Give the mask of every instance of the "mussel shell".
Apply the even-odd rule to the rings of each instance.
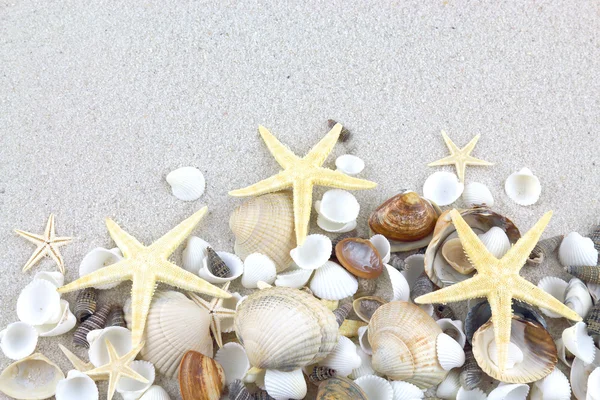
[[[187,351],[182,359],[179,368],[179,382],[180,392],[183,400],[194,400],[198,399],[209,400],[219,400],[225,384],[225,375],[221,366],[214,360],[196,351]]]
[[[334,377],[325,381],[319,385],[319,389],[315,400],[346,400],[350,399],[355,400],[369,400],[366,394],[359,386],[349,379],[341,377]]]

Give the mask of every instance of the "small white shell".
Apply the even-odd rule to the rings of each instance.
[[[374,245],[379,255],[384,263],[388,263],[390,259],[391,255],[391,246],[389,240],[384,236],[380,234],[376,234],[370,238],[370,242]]]
[[[368,332],[368,324],[367,326],[363,326],[358,328],[358,339],[360,347],[362,351],[369,355],[372,355],[372,347],[369,341]]]
[[[141,360],[137,360],[129,364],[130,368],[148,380],[148,383],[141,382],[128,377],[122,377],[118,382],[116,386],[116,391],[121,394],[124,400],[138,400],[150,387],[154,383],[155,377],[155,369],[152,363]]]
[[[310,282],[309,288],[317,298],[329,300],[340,300],[353,295],[358,291],[358,282],[356,278],[340,265],[332,261],[326,261],[322,267],[316,270],[314,275]]]
[[[586,317],[592,306],[592,299],[587,287],[584,282],[577,278],[572,278],[567,287],[564,295],[565,299],[564,304],[579,314],[582,318]]]
[[[171,172],[166,176],[166,180],[171,186],[172,192],[175,197],[181,200],[188,201],[194,201],[201,197],[205,190],[206,183],[202,172],[196,168],[192,167],[182,167]]]
[[[85,255],[80,264],[79,271],[79,276],[82,277],[107,266],[115,263],[123,259],[122,253],[119,248],[107,249],[99,247],[93,249]],[[120,282],[111,283],[94,286],[98,289],[105,290],[113,288],[120,284]]]
[[[527,396],[529,392],[529,385],[525,384],[512,384],[500,383],[498,387],[491,391],[488,396],[488,400],[526,400]]]
[[[307,388],[303,373],[301,369],[298,369],[291,372],[285,372],[274,370],[267,370],[264,379],[265,387],[269,395],[277,400],[298,399],[303,399],[307,393]]]
[[[206,249],[211,245],[204,240],[198,237],[194,236],[190,236],[187,240],[185,248],[182,253],[182,264],[184,269],[195,274],[198,274],[199,270],[203,267],[203,263],[207,255]]]
[[[356,379],[354,383],[361,387],[369,399],[384,400],[393,400],[394,392],[392,387],[390,383],[386,379],[373,375],[366,375]]]
[[[595,352],[594,351],[595,347],[593,339],[588,335],[587,326],[584,322],[578,322],[570,328],[565,329],[562,333],[562,339],[565,346],[572,354],[586,363],[589,364],[594,361]]]
[[[499,227],[493,227],[486,232],[486,233],[478,235],[479,239],[481,240],[491,254],[498,259],[502,258],[508,251],[511,247],[509,239],[507,235],[503,229]]]
[[[566,366],[571,367],[572,363],[572,361],[575,357],[574,355],[567,350],[562,339],[563,338],[556,338],[555,343],[557,348],[557,352],[559,360],[561,360]]]
[[[538,283],[538,287],[554,297],[562,303],[564,303],[565,298],[564,297],[565,291],[568,285],[566,281],[556,277],[543,277]],[[550,310],[539,308],[546,316],[553,318],[562,318],[562,315],[556,313]]]
[[[354,369],[360,367],[362,361],[360,356],[357,353],[357,347],[351,340],[341,334],[337,345],[332,352],[328,354],[329,355],[318,364],[336,370],[336,375],[345,377],[351,374]]]
[[[410,288],[406,279],[402,273],[388,264],[385,264],[385,267],[389,276],[392,287],[393,296],[391,301],[408,301],[410,294]]]
[[[221,365],[224,371],[226,379],[226,386],[227,386],[236,379],[243,379],[250,367],[250,363],[243,347],[238,343],[234,342],[230,342],[223,345],[223,347],[218,350],[215,356],[215,360]]]
[[[132,350],[131,331],[123,327],[112,326],[103,329],[90,331],[87,336],[87,339],[90,344],[90,347],[88,351],[89,360],[95,367],[99,367],[108,363],[109,359],[108,352],[105,341],[109,340],[114,347],[117,353],[121,356]]]
[[[167,392],[161,387],[156,385],[152,385],[142,396],[139,400],[170,400],[170,398]]]
[[[410,383],[402,381],[390,381],[393,391],[393,400],[410,400],[423,399],[424,395],[423,391],[416,386]]]
[[[424,264],[425,256],[422,254],[415,254],[408,257],[404,260],[405,263],[404,268],[400,273],[405,277],[409,287],[413,287],[415,282],[421,275],[424,271]]]
[[[60,380],[57,384],[56,389],[56,400],[97,400],[99,397],[98,389],[94,380],[87,375],[77,370],[71,370],[65,379]]]
[[[358,216],[360,209],[360,205],[354,195],[347,191],[340,189],[332,189],[325,192],[321,200],[315,202],[315,208],[318,213],[328,220],[335,223],[348,223],[355,220]]]
[[[306,285],[306,284],[312,276],[313,270],[309,270],[301,269],[296,266],[294,266],[283,272],[278,274],[275,281],[275,286],[295,288],[297,289],[301,288]]]
[[[60,296],[55,285],[46,280],[34,280],[21,291],[17,301],[17,315],[20,320],[34,326],[39,325],[55,323],[61,318],[61,307]]]
[[[35,350],[38,340],[38,333],[34,327],[24,322],[15,322],[8,325],[5,329],[0,332],[0,346],[5,356],[13,360],[20,360],[32,354]]]
[[[61,272],[57,271],[40,271],[35,274],[34,279],[34,280],[39,279],[46,280],[48,281],[57,287],[59,287],[63,286],[64,282],[64,276]]]
[[[494,200],[492,195],[488,187],[481,183],[473,182],[466,185],[464,190],[462,196],[463,201],[468,208],[471,208],[477,206],[486,206],[491,208],[494,204]]]
[[[313,270],[318,268],[325,264],[330,257],[332,252],[332,241],[326,236],[318,234],[313,234],[307,236],[303,244],[291,250],[290,255],[298,267],[304,269]]]
[[[361,360],[360,366],[352,370],[351,374],[347,376],[351,379],[355,379],[362,376],[368,375],[372,375],[376,374],[376,373],[372,366],[371,360],[371,356],[365,352],[361,348],[357,348],[357,353]]]
[[[210,270],[207,265],[208,257],[203,260],[203,267],[198,271],[198,275],[202,278],[211,283],[215,284],[224,283],[228,281],[232,281],[242,275],[244,270],[244,264],[240,258],[236,255],[228,252],[220,251],[216,251],[217,254],[227,266],[232,274],[228,277],[219,277],[214,275]]]
[[[258,253],[253,253],[248,255],[244,261],[244,271],[241,282],[244,287],[249,288],[257,288],[257,283],[260,281],[271,284],[276,280],[276,268],[275,264],[268,256]]]
[[[356,220],[351,221],[347,223],[339,223],[333,222],[329,220],[322,215],[318,214],[317,219],[317,225],[322,229],[327,232],[336,233],[342,233],[349,232],[356,228],[357,224]]]
[[[600,349],[595,348],[594,362],[590,364],[585,363],[584,361],[576,357],[573,362],[570,374],[570,381],[573,394],[578,400],[589,400],[586,398],[588,387],[588,381],[589,377],[594,370],[600,366]]]
[[[453,334],[449,335],[456,340],[463,349],[466,342],[466,336],[464,332],[462,320],[452,320],[449,318],[443,318],[436,321],[436,322],[443,332],[446,333],[449,331]]]
[[[443,171],[439,171],[430,175],[426,180],[423,187],[423,194],[425,198],[433,201],[439,206],[445,206],[454,203],[461,195],[464,189],[464,184],[460,182],[457,176],[453,173]]]
[[[486,400],[487,398],[486,394],[480,389],[476,388],[472,390],[465,390],[462,386],[461,389],[460,387],[456,396],[456,400]]]
[[[70,309],[69,303],[65,300],[60,299],[61,309],[61,315],[60,319],[56,322],[51,324],[39,325],[35,326],[35,328],[38,332],[40,337],[49,337],[58,336],[64,334],[68,332],[74,328],[76,324],[76,318]]]
[[[460,344],[447,334],[442,333],[437,336],[436,343],[436,348],[438,361],[444,370],[449,371],[454,368],[462,366],[465,361],[465,354],[463,349]]]
[[[560,262],[564,266],[593,266],[597,265],[598,259],[598,252],[594,247],[594,243],[590,238],[581,236],[578,232],[570,232],[561,242],[558,253]]]
[[[539,179],[531,173],[533,172],[527,168],[523,168],[518,172],[514,173],[509,176],[505,182],[505,192],[513,201],[520,205],[525,206],[531,205],[537,202],[541,193],[541,185]]]
[[[459,389],[461,387],[460,378],[460,369],[456,369],[450,371],[446,377],[437,387],[436,396],[442,399],[446,399],[451,400],[455,399]]]
[[[571,387],[568,378],[556,367],[551,373],[543,379],[534,383],[531,389],[530,400],[571,400]]]
[[[359,174],[364,168],[365,164],[363,160],[356,156],[348,154],[345,154],[338,157],[335,162],[336,167],[339,171],[351,176]]]
[[[588,379],[586,400],[600,400],[600,367],[596,367],[589,376]]]

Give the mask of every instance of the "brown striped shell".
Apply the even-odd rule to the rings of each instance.
[[[365,392],[355,383],[349,379],[341,377],[334,377],[327,380],[320,384],[316,398],[316,400],[369,400]]]
[[[74,335],[73,340],[74,345],[86,348],[89,348],[89,344],[87,340],[87,335],[90,331],[104,328],[106,325],[107,319],[111,309],[111,305],[103,305],[91,316],[84,321],[75,331]]]
[[[92,287],[90,288],[86,288],[78,292],[74,309],[74,314],[76,317],[78,322],[81,323],[89,317],[96,311],[97,301],[97,290]]]
[[[206,251],[207,255],[207,267],[212,274],[217,277],[224,278],[231,276],[231,271],[227,265],[211,247],[207,247]]]
[[[128,327],[125,321],[123,309],[121,306],[113,306],[108,316],[106,325],[107,327],[112,326]]]
[[[600,302],[598,302],[590,311],[586,317],[584,321],[586,323],[589,334],[600,335]]]
[[[179,368],[179,382],[180,392],[183,400],[220,400],[224,388],[225,376],[223,369],[216,361],[200,353],[193,351],[187,351],[182,359]]]

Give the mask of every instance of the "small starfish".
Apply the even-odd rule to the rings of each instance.
[[[197,276],[170,262],[168,258],[181,243],[191,232],[207,211],[207,206],[193,214],[151,245],[146,247],[119,227],[111,218],[106,220],[108,230],[112,238],[123,253],[124,259],[80,278],[58,289],[60,293],[70,292],[94,286],[128,280],[133,280],[131,293],[132,305],[132,346],[135,347],[142,339],[148,313],[157,282],[162,282],[189,291],[193,291],[219,297],[230,298],[230,294],[210,284]]]
[[[210,303],[194,293],[188,293],[188,295],[198,306],[207,310],[210,318],[210,329],[215,340],[220,348],[223,346],[221,324],[222,319],[230,319],[235,317],[235,310],[223,307],[224,298],[213,298]],[[222,290],[227,291],[230,285],[229,281],[223,285]]]
[[[416,298],[415,302],[419,304],[426,304],[455,302],[475,298],[486,297],[489,302],[491,309],[496,343],[498,351],[499,368],[502,373],[505,369],[508,355],[508,346],[510,341],[512,310],[511,306],[513,298],[520,300],[532,305],[553,311],[575,321],[581,321],[581,317],[575,312],[558,300],[519,275],[521,269],[551,218],[552,212],[548,212],[524,235],[517,242],[502,258],[498,259],[491,255],[485,246],[464,220],[458,211],[454,209],[450,214],[466,254],[477,271],[475,276],[466,280]]]
[[[148,383],[148,380],[130,367],[131,363],[144,346],[145,342],[142,342],[136,347],[121,357],[119,355],[111,342],[107,338],[106,344],[110,361],[107,364],[85,372],[89,376],[95,380],[109,380],[109,386],[106,399],[111,400],[114,394],[118,381],[123,377],[127,377],[143,383]]]
[[[62,274],[65,275],[64,262],[58,247],[68,244],[72,241],[72,237],[57,237],[55,234],[55,219],[54,214],[51,214],[49,218],[43,235],[39,235],[15,229],[15,232],[29,241],[37,245],[38,246],[21,271],[25,272],[35,265],[45,256],[49,256],[54,260]]]
[[[61,350],[71,363],[75,369],[81,372],[86,372],[94,369],[94,365],[90,362],[85,362],[67,348],[61,344],[58,345]]]
[[[457,170],[458,175],[461,182],[464,182],[464,180],[466,165],[471,165],[490,166],[495,164],[475,158],[470,155],[480,137],[480,135],[475,136],[465,147],[461,149],[453,143],[446,133],[443,129],[441,132],[445,142],[452,155],[431,163],[427,166],[455,165]]]
[[[301,245],[308,234],[308,227],[312,205],[312,192],[315,185],[354,190],[375,188],[376,183],[367,180],[351,177],[340,172],[324,168],[321,166],[335,145],[342,129],[342,124],[336,124],[322,140],[310,150],[308,154],[302,158],[298,157],[288,148],[281,143],[263,126],[259,126],[259,131],[265,143],[276,160],[284,170],[264,180],[242,189],[235,190],[228,192],[232,196],[254,196],[282,190],[291,187],[293,188],[293,199],[296,237],[297,245]]]

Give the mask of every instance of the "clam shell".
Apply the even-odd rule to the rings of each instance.
[[[231,281],[241,276],[244,270],[244,265],[241,259],[234,254],[222,251],[219,251],[215,254],[225,263],[229,273],[224,276],[215,275],[210,267],[209,269],[209,257],[206,257],[203,262],[203,267],[199,270],[198,275],[207,281],[214,284],[224,283],[228,281]]]
[[[86,348],[90,348],[90,344],[88,340],[88,333],[92,331],[97,330],[103,329],[106,325],[106,323],[111,307],[110,305],[102,305],[93,315],[86,319],[83,323],[79,325],[74,334],[73,341],[74,345]]]
[[[204,265],[204,261],[207,256],[207,250],[210,244],[198,237],[194,236],[190,236],[187,240],[185,248],[182,253],[182,265],[184,269],[195,274],[197,274]]]
[[[559,278],[555,277],[548,277],[548,276],[541,279],[538,283],[538,287],[551,295],[561,302],[565,302],[565,292],[568,286],[567,282]],[[544,308],[540,308],[540,311],[549,317],[554,318],[562,318],[562,315],[552,311]]]
[[[137,400],[153,385],[155,378],[155,369],[153,365],[147,361],[137,360],[128,365],[130,368],[148,380],[148,383],[144,383],[127,377],[120,378],[116,386],[116,391],[121,394],[124,400]]]
[[[538,381],[533,384],[531,389],[530,400],[544,400],[548,399],[553,400],[571,400],[571,387],[568,378],[557,368],[555,368],[552,373],[543,379]]]
[[[529,385],[525,384],[512,384],[500,383],[500,385],[496,388],[490,392],[487,398],[489,400],[526,400],[529,392]]]
[[[589,238],[581,236],[578,232],[570,232],[561,242],[558,253],[560,262],[564,266],[582,267],[585,266],[596,266],[598,262],[598,251],[595,249],[593,241]]]
[[[74,310],[74,315],[76,316],[77,322],[81,323],[89,317],[96,311],[97,301],[97,290],[94,288],[86,288],[79,291],[77,295],[76,302]]]
[[[332,244],[330,239],[326,236],[318,234],[313,234],[307,236],[303,244],[291,250],[290,255],[297,266],[303,269],[314,270],[324,265],[330,257],[332,249]]]
[[[236,255],[244,259],[250,254],[257,252],[266,255],[276,263],[278,273],[285,270],[292,261],[289,252],[296,247],[292,198],[290,192],[279,192],[255,197],[246,201],[235,209],[230,218],[229,225],[236,238],[234,248]]]
[[[462,194],[462,198],[464,203],[468,208],[484,206],[487,207],[494,207],[494,200],[492,195],[488,187],[481,183],[473,182],[466,185]]]
[[[565,347],[571,353],[586,363],[589,364],[593,362],[595,353],[594,350],[595,346],[592,337],[588,335],[587,327],[584,322],[578,322],[570,328],[565,329],[562,333],[562,340]]]
[[[375,246],[368,240],[357,238],[347,238],[337,243],[335,250],[336,258],[343,267],[355,276],[366,279],[373,279],[380,276],[384,268],[384,264]]]
[[[595,348],[594,362],[590,364],[587,364],[582,360],[576,357],[573,362],[570,374],[570,381],[573,394],[578,400],[587,400],[588,383],[589,377],[594,370],[600,367],[600,349]]]
[[[410,400],[423,399],[424,395],[423,391],[416,386],[407,382],[397,381],[390,381],[393,391],[393,400]]]
[[[51,283],[57,287],[57,288],[63,286],[64,282],[64,276],[61,272],[57,271],[38,271],[34,276],[34,280],[38,279],[45,280]]]
[[[344,224],[354,221],[358,216],[360,209],[360,205],[354,196],[354,195],[347,191],[340,189],[331,189],[324,193],[321,201],[314,202],[317,213],[333,223]]]
[[[592,299],[587,287],[584,282],[583,282],[577,278],[572,278],[567,287],[564,294],[565,299],[564,304],[568,307],[576,312],[583,318],[589,313],[592,307]]]
[[[170,400],[170,398],[167,392],[161,387],[156,385],[152,385],[140,398],[140,400]]]
[[[375,296],[366,296],[357,299],[353,301],[353,307],[354,311],[359,318],[368,323],[376,310],[382,305],[387,304],[385,300],[379,297]]]
[[[403,274],[394,268],[389,265],[385,264],[385,268],[388,274],[392,287],[392,301],[408,301],[410,294],[410,289],[407,281]],[[369,282],[372,282],[376,280],[366,280]]]
[[[348,154],[344,154],[336,158],[335,163],[337,170],[351,176],[359,174],[364,168],[365,164],[363,160],[356,156]]]
[[[527,168],[523,168],[518,172],[514,173],[509,176],[505,182],[505,192],[514,202],[520,205],[525,206],[531,205],[537,202],[541,193],[541,185],[539,179]]]
[[[371,359],[370,355],[365,352],[360,348],[357,348],[357,353],[361,360],[360,364],[357,368],[353,369],[348,378],[355,379],[362,376],[368,375],[372,375],[376,374],[376,373],[372,366]]]
[[[317,225],[322,229],[327,232],[336,233],[346,233],[355,230],[357,225],[357,221],[355,220],[345,223],[337,223],[329,220],[322,215],[318,213],[317,220]]]
[[[340,377],[334,377],[321,383],[315,400],[346,400],[350,399],[357,400],[369,400],[368,396],[359,385],[349,379]]]
[[[436,396],[442,399],[455,399],[459,389],[461,385],[459,377],[461,372],[458,370],[451,370],[448,374],[444,380],[438,385],[436,392]]]
[[[204,193],[206,184],[205,179],[202,173],[199,169],[192,167],[181,167],[171,172],[166,176],[166,180],[169,184],[171,186],[172,194],[177,198],[184,201],[194,201],[201,197]]]
[[[122,260],[123,258],[122,254],[119,248],[107,249],[99,247],[95,248],[85,255],[80,264],[79,271],[79,276],[82,277],[93,272]],[[95,286],[95,288],[104,290],[114,288],[122,282],[114,282]]]
[[[446,241],[442,247],[442,254],[447,263],[458,272],[462,274],[470,274],[474,271],[474,267],[471,263],[464,250],[461,242],[459,238],[454,238]]]
[[[220,364],[224,371],[225,375],[225,384],[230,385],[234,380],[242,379],[250,368],[250,363],[243,347],[238,343],[230,342],[223,345],[217,352],[214,359]]]
[[[436,322],[443,332],[449,336],[457,342],[463,349],[466,343],[466,336],[464,332],[463,325],[462,321],[458,320],[452,320],[448,318],[440,318]]]
[[[307,393],[307,388],[301,368],[290,372],[286,372],[268,369],[266,372],[265,377],[265,386],[268,394],[277,400],[298,399],[303,399]]]
[[[180,392],[183,400],[193,400],[197,399],[212,400],[219,400],[224,389],[225,375],[221,366],[214,360],[196,351],[187,351],[183,356],[178,371]]]
[[[56,387],[56,400],[79,400],[83,399],[88,400],[98,400],[99,396],[98,389],[93,379],[81,372],[76,370],[70,370],[66,378],[59,381]]]
[[[440,333],[437,338],[436,345],[438,361],[444,370],[449,371],[454,368],[461,367],[465,361],[465,354],[460,344],[452,337],[444,333]]]
[[[38,340],[38,333],[36,329],[30,325],[24,322],[15,322],[8,325],[5,329],[0,332],[0,346],[5,356],[13,360],[20,360],[32,354],[35,350]]]
[[[321,299],[332,300],[340,300],[355,294],[358,289],[358,283],[355,277],[335,262],[327,261],[322,267],[316,270],[310,282],[309,287],[313,294]]]
[[[476,388],[472,390],[467,390],[462,387],[458,390],[456,397],[456,400],[486,400],[487,398],[486,394],[480,389]]]
[[[62,314],[60,296],[57,290],[56,286],[46,280],[32,280],[21,292],[17,300],[17,313],[19,320],[34,326],[55,323],[60,319]]]
[[[61,316],[59,320],[55,323],[35,326],[35,328],[38,332],[40,337],[50,337],[62,335],[70,331],[75,327],[76,323],[76,319],[74,315],[70,310],[69,303],[65,300],[61,300]]]
[[[319,362],[319,365],[330,368],[336,371],[337,375],[345,377],[351,374],[354,369],[360,367],[362,361],[360,357],[357,353],[357,347],[351,340],[344,336],[340,336],[338,343],[331,353],[328,354],[326,358]]]
[[[386,379],[373,375],[366,375],[356,379],[355,383],[363,389],[369,399],[389,400],[393,400],[394,392],[390,383]]]
[[[390,259],[391,255],[391,246],[389,240],[384,236],[380,234],[372,236],[369,240],[374,246],[383,262],[384,263],[388,263]]]
[[[244,261],[244,271],[241,282],[244,287],[249,288],[257,288],[257,283],[260,281],[271,284],[276,280],[276,265],[268,256],[258,253],[255,253],[248,255]]]
[[[87,336],[90,346],[88,353],[90,362],[96,367],[100,367],[106,364],[110,361],[109,355],[106,346],[106,341],[109,340],[114,347],[117,353],[122,356],[132,350],[131,335],[131,331],[122,327],[109,327],[103,329],[91,331]]]
[[[274,283],[276,286],[293,288],[298,289],[303,287],[310,279],[313,273],[313,270],[307,270],[295,267],[290,268],[284,272],[278,274]]]
[[[426,180],[423,187],[423,193],[424,197],[433,201],[440,206],[445,206],[453,203],[462,195],[464,188],[464,184],[460,182],[456,174],[443,171],[439,171],[430,175]]]
[[[65,378],[60,368],[46,357],[39,353],[35,353],[21,360],[14,362],[4,369],[0,375],[0,392],[15,399],[31,399],[36,400],[46,399],[52,396],[56,393],[56,388],[59,381]]]

